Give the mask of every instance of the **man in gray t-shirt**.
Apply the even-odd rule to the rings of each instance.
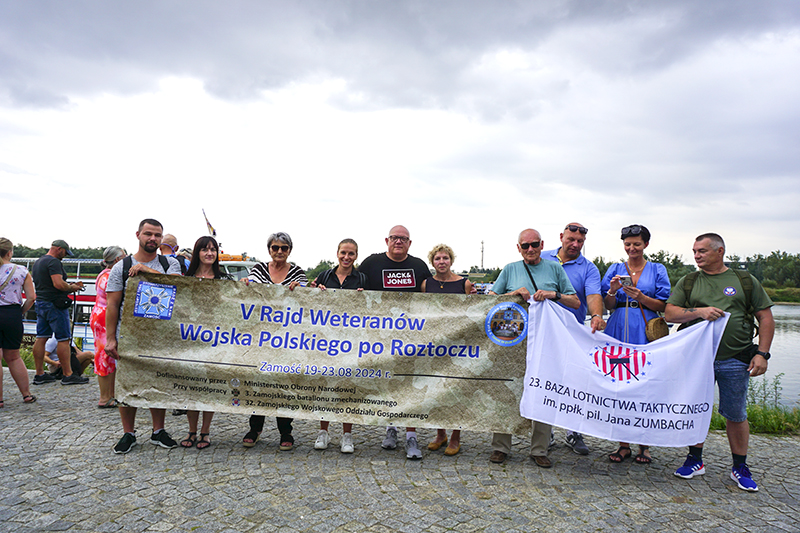
[[[160,222],[153,219],[145,219],[140,224],[136,235],[139,242],[139,249],[131,258],[131,265],[128,271],[128,276],[136,276],[139,272],[160,273],[180,275],[180,266],[174,258],[166,258],[168,266],[166,271],[157,253],[163,234],[163,228]],[[111,357],[118,360],[122,357],[118,351],[118,332],[123,302],[122,298],[124,289],[123,273],[127,260],[116,262],[110,273],[106,290],[107,297],[106,330],[107,341],[105,351]],[[136,443],[135,427],[136,407],[120,406],[120,413],[124,434],[114,448],[114,452],[120,454],[128,453]],[[168,449],[177,447],[177,443],[171,438],[164,428],[166,409],[150,408],[153,425],[153,431],[150,441],[151,443]]]

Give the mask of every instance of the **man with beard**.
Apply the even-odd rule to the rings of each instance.
[[[134,276],[141,272],[180,275],[180,266],[175,258],[162,256],[157,254],[163,235],[163,226],[155,219],[145,219],[140,224],[136,235],[139,242],[138,252],[121,261],[117,262],[111,270],[106,289],[107,297],[106,326],[107,335],[106,352],[110,357],[118,360],[122,357],[118,351],[118,329],[122,314],[123,294],[129,276]],[[136,443],[135,430],[134,428],[137,408],[120,405],[120,413],[124,434],[114,448],[114,452],[118,454],[128,453]],[[150,443],[168,449],[177,447],[177,444],[164,429],[165,409],[150,408],[153,430]]]

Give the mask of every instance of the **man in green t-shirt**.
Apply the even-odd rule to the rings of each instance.
[[[719,412],[726,420],[726,428],[733,459],[731,476],[741,490],[758,491],[746,462],[749,439],[749,424],[747,420],[746,403],[749,378],[766,373],[775,326],[771,310],[773,303],[757,280],[749,274],[743,275],[726,267],[724,263],[725,245],[721,236],[709,232],[697,237],[693,247],[694,258],[701,272],[681,277],[667,302],[665,317],[669,323],[686,323],[698,319],[713,321],[724,316],[725,312],[731,313],[714,360],[714,376],[719,388]],[[674,475],[688,479],[705,473],[702,457],[703,442],[689,448],[689,453],[683,466],[676,471]],[[753,316],[759,323],[758,346],[753,344]]]

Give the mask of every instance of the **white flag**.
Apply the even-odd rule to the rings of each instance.
[[[543,302],[530,302],[526,374],[520,412],[523,417],[605,439],[639,444],[674,447],[693,445],[704,441],[708,432],[714,400],[713,361],[729,315],[712,322],[706,321],[645,345],[625,344],[601,332],[592,334],[590,329],[578,323],[572,314],[547,299]]]

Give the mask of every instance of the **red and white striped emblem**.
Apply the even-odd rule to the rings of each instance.
[[[646,362],[646,353],[640,350],[619,346],[606,346],[596,348],[593,357],[595,364],[603,374],[612,377],[613,379],[625,381],[635,378],[642,370]]]

